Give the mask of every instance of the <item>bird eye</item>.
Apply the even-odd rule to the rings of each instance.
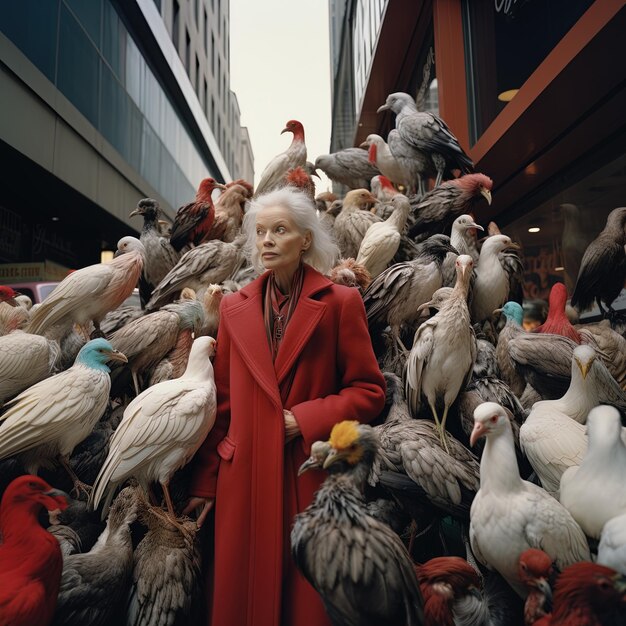
[[[498,415],[493,415],[490,420],[492,423],[496,423],[498,419]]]
[[[33,482],[32,481],[28,483],[29,487],[34,490],[41,490],[41,486],[39,483]]]
[[[603,590],[610,590],[612,587],[611,583],[605,579],[603,579],[599,581],[599,585],[598,586]]]

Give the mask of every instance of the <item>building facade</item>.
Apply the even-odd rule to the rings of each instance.
[[[141,197],[157,198],[170,220],[179,206],[192,200],[199,181],[209,175],[223,182],[235,178],[245,166],[239,163],[241,135],[238,104],[229,87],[229,5],[225,0],[26,0],[0,5],[0,90],[3,95],[3,114],[0,121],[0,153],[5,181],[0,199],[0,219],[3,224],[0,246],[0,263],[50,260],[71,268],[99,261],[101,250],[114,249],[118,238],[139,231],[141,219],[127,217]]]
[[[491,220],[522,244],[526,269],[525,292],[526,299],[546,299],[553,282],[565,282],[571,294],[585,246],[602,230],[608,212],[626,202],[626,68],[621,51],[626,25],[626,8],[623,0],[356,0],[331,0],[331,38],[333,49],[333,150],[360,144],[369,133],[385,135],[394,124],[393,115],[375,113],[388,94],[398,90],[413,94],[422,110],[437,111],[453,131],[479,170],[494,179],[493,204],[481,206],[477,217],[485,226]]]

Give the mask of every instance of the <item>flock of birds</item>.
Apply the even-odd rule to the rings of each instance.
[[[481,239],[480,202],[492,200],[492,179],[477,172],[444,121],[432,114],[418,111],[410,95],[395,92],[380,109],[396,113],[396,127],[386,138],[371,134],[362,148],[351,148],[307,162],[303,126],[291,120],[284,130],[293,133],[292,145],[268,164],[255,191],[243,179],[222,185],[209,178],[201,181],[195,201],[180,208],[171,228],[154,199],[142,199],[132,214],[144,218],[140,238],[123,237],[114,260],[73,271],[37,306],[8,287],[0,287],[0,626],[91,624],[166,625],[194,623],[200,601],[201,560],[196,522],[180,514],[187,500],[188,463],[215,422],[216,396],[212,365],[221,298],[257,277],[246,259],[240,227],[249,199],[280,186],[293,185],[315,200],[319,219],[331,227],[343,257],[329,275],[334,282],[361,290],[373,345],[387,383],[387,408],[375,424],[337,423],[328,441],[315,443],[301,472],[322,467],[329,474],[310,506],[295,518],[291,538],[293,559],[320,595],[334,625],[585,625],[626,624],[626,435],[620,417],[626,410],[626,326],[611,307],[626,278],[626,208],[613,209],[603,230],[585,252],[571,303],[582,310],[597,302],[606,320],[579,325],[563,284],[553,285],[547,321],[533,333],[522,326],[523,265],[518,246],[492,222]],[[342,200],[327,192],[315,196],[315,169],[350,188]],[[120,306],[138,284],[142,307]]]

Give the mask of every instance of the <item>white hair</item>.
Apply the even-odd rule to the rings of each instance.
[[[256,221],[258,212],[265,208],[278,206],[286,208],[301,234],[310,233],[311,243],[308,249],[303,253],[303,261],[326,275],[334,266],[339,255],[339,249],[325,225],[318,218],[316,209],[312,200],[305,194],[293,188],[285,187],[260,196],[251,201],[243,220],[242,231],[246,236],[246,251],[252,264],[257,271],[261,272],[265,269],[261,261],[259,252],[256,246]]]

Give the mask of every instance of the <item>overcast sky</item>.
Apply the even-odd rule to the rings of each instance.
[[[230,15],[231,89],[236,93],[241,111],[241,124],[248,127],[255,159],[255,177],[257,182],[265,166],[274,156],[288,148],[292,137],[291,133],[279,134],[289,119],[298,119],[304,126],[309,161],[314,161],[317,155],[329,152],[331,121],[328,0],[230,0]],[[321,184],[314,178],[319,193],[330,185],[325,177]]]

